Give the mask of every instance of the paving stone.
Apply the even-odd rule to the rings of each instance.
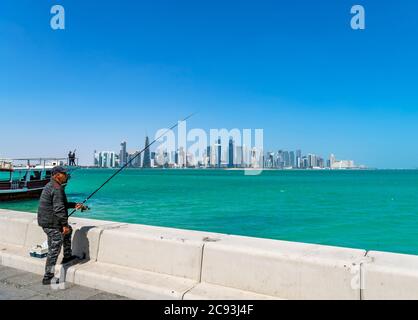
[[[52,295],[48,295],[38,294],[34,296],[27,299],[28,300],[62,300],[60,299],[59,298]]]
[[[21,275],[25,273],[26,272],[22,271],[6,267],[2,266],[2,267],[0,270],[0,281],[1,281],[10,277],[13,277],[17,275]]]
[[[104,292],[101,292],[87,299],[88,300],[130,300],[129,298],[113,294]]]
[[[2,266],[0,266],[0,300],[85,300],[128,300],[130,299],[109,293],[94,289],[80,286],[68,282],[52,285],[42,285],[42,276]]]
[[[26,273],[21,273],[23,274],[16,275],[3,280],[2,282],[6,284],[13,285],[16,287],[23,287],[28,286],[35,283],[40,283],[42,280],[42,276],[36,275],[38,274]]]
[[[41,281],[43,279],[40,279],[40,281],[36,283],[34,283],[26,287],[27,289],[46,295],[54,295],[58,292],[60,291],[67,290],[72,287],[74,286],[74,284],[67,282],[58,284],[48,285],[43,285]]]
[[[53,293],[51,293],[55,296],[65,300],[85,300],[100,293],[101,291],[94,289],[78,286],[72,286],[71,288],[64,290],[58,290]]]
[[[36,295],[36,292],[29,290],[21,288],[18,288],[4,284],[0,284],[0,300],[20,300],[27,299]]]

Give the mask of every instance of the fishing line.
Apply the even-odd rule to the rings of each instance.
[[[168,132],[177,127],[179,123],[178,121],[176,124],[172,126],[146,146],[138,153],[133,157],[125,164],[120,168],[112,175],[105,181],[82,202],[83,205],[110,181],[131,163],[140,155],[152,145],[162,137]],[[183,122],[192,117],[196,113],[193,113],[188,116],[179,122],[181,122]],[[73,210],[68,216],[69,217],[75,213],[78,210],[74,209]]]

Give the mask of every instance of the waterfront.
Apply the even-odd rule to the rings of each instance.
[[[242,171],[212,170],[146,170],[130,169],[123,172],[97,194],[89,203],[92,210],[86,213],[78,213],[77,216],[99,219],[235,234],[267,238],[405,253],[418,254],[417,238],[418,222],[418,170],[334,171],[265,171],[261,176],[244,176]],[[81,169],[74,172],[67,190],[70,200],[80,201],[105,180],[114,171],[103,169]],[[0,208],[36,212],[37,200],[11,203],[0,203]]]

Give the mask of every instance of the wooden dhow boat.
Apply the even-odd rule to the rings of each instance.
[[[0,159],[0,201],[12,201],[17,200],[39,198],[43,189],[50,180],[52,168],[59,165],[67,168],[69,172],[73,171],[79,167],[77,166],[69,166],[66,158],[38,158],[36,159]]]

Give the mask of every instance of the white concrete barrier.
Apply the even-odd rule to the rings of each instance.
[[[73,229],[73,252],[79,256],[86,255],[87,262],[75,265],[67,269],[67,281],[137,299],[355,299],[418,299],[418,256],[405,255],[362,250],[228,235],[222,234],[76,218],[70,218]],[[35,214],[18,212],[0,209],[0,264],[40,274],[44,271],[45,259],[30,258],[29,249],[47,238],[37,223]]]
[[[415,300],[418,299],[418,256],[374,251],[370,251],[367,255],[372,262],[364,264],[362,271],[362,280],[363,286],[362,295],[362,299],[367,300],[376,300],[411,299]]]
[[[30,214],[5,210],[0,210],[0,257],[2,265],[14,267],[15,265],[18,269],[22,269],[13,262],[19,260],[23,253],[25,244],[28,226],[33,221],[34,215]]]
[[[184,294],[200,281],[202,250],[205,237],[218,236],[215,234],[166,228],[137,225],[126,225],[114,230],[104,230],[101,236],[97,263],[87,265],[77,270],[75,276],[75,283],[119,294],[138,299],[182,299]]]
[[[277,298],[294,299],[360,299],[360,289],[352,285],[353,271],[365,255],[365,250],[350,249],[318,245],[271,240],[237,236],[229,236],[218,242],[207,243],[204,248],[201,283],[185,295],[186,300],[191,296],[200,297],[198,293],[203,288],[208,288],[212,285],[227,287],[269,296]],[[222,292],[215,292],[214,298],[223,297]]]
[[[27,214],[23,214],[17,211],[15,216],[11,211],[0,210],[0,243],[6,243],[13,246],[23,246],[25,241],[26,231],[29,222],[33,221],[33,215]]]

